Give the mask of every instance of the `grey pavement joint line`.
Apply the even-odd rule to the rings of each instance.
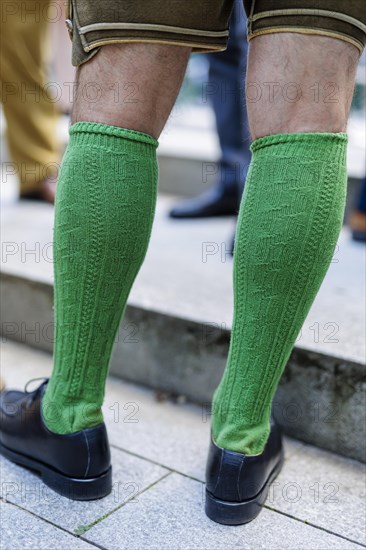
[[[273,512],[278,513],[295,521],[300,522],[327,533],[331,535],[347,541],[357,545],[363,548],[366,548],[366,546],[358,541],[356,541],[338,533],[331,531],[323,527],[317,525],[311,522],[302,519],[272,507],[268,505],[264,505],[264,507]]]
[[[173,473],[173,471],[168,471],[168,472],[145,488],[141,491],[133,495],[128,499],[124,502],[112,510],[100,517],[95,520],[91,523],[87,525],[82,525],[74,530],[74,534],[76,535],[86,542],[90,541],[82,536],[88,531],[97,524],[100,523],[114,513],[123,507],[127,504],[132,500],[138,497],[163,480]]]
[[[111,443],[111,446],[121,451],[159,466],[170,470],[170,472],[136,495],[137,496],[141,494],[154,485],[172,473],[175,473],[182,476],[205,485],[205,484],[202,480],[181,472],[165,465],[123,448]],[[273,512],[278,513],[291,519],[300,522],[337,537],[353,543],[365,549],[366,545],[320,526],[284,512],[265,504],[263,507]],[[117,508],[88,526],[88,530],[97,523],[126,504],[128,500]],[[293,457],[300,449],[296,449],[291,455]]]
[[[120,451],[135,457],[146,461],[151,463],[152,464],[159,466],[170,471],[170,473],[175,473],[182,476],[198,482],[203,483],[201,479],[195,477],[188,474],[182,472],[173,468],[172,467],[151,459],[139,454],[119,446],[115,444],[110,444],[110,446]]]
[[[127,504],[133,499],[141,495],[168,477],[173,473],[189,478],[204,485],[203,481],[191,477],[173,470],[167,471],[167,473],[135,495],[131,496],[128,500],[106,514],[95,520],[91,523],[85,526],[81,526],[72,532],[48,520],[17,504],[10,502],[3,498],[0,498],[1,501],[11,506],[13,506],[41,520],[73,537],[84,541],[101,550],[108,550],[107,548],[100,545],[83,536],[88,531],[97,524],[100,523]],[[366,545],[317,525],[311,522],[306,521],[267,505],[263,506],[272,512],[277,513],[297,522],[305,524],[309,526],[357,545],[362,548],[366,548]],[[139,456],[134,453],[129,453],[135,456]],[[144,459],[148,461],[153,462],[148,459]]]
[[[64,528],[56,524],[49,520],[42,517],[27,509],[22,507],[15,503],[8,501],[4,498],[0,498],[0,501],[7,504],[7,505],[12,506],[36,518],[41,521],[50,525],[72,537],[75,539],[79,539],[82,540],[82,538],[78,536]],[[107,548],[102,546],[97,543],[88,541],[84,541],[97,548],[101,550],[108,550]]]

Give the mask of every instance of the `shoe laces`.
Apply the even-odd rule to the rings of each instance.
[[[31,403],[33,402],[36,397],[45,385],[48,383],[49,379],[48,377],[39,377],[31,379],[26,383],[26,384],[24,389],[25,393],[31,395],[30,402]],[[43,381],[35,390],[31,391],[28,390],[29,385],[34,382],[39,380],[43,380]]]

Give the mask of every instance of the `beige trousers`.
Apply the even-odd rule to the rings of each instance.
[[[47,14],[50,0],[26,0],[28,2],[0,0],[1,13],[0,24],[1,43],[0,48],[0,68],[1,100],[7,124],[7,138],[12,162],[11,167],[7,169],[7,173],[16,173],[19,179],[21,193],[36,191],[45,178],[54,176],[59,162],[59,146],[56,135],[59,114],[55,97],[51,97],[52,88],[47,73],[49,47],[48,34],[50,20]]]

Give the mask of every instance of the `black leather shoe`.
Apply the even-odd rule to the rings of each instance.
[[[41,476],[44,483],[61,495],[76,500],[91,500],[101,498],[109,494],[112,487],[112,478],[108,437],[104,423],[72,434],[61,435],[50,431],[44,423],[41,413],[41,401],[48,379],[33,392],[3,391],[0,396],[0,453],[11,461],[35,471]]]
[[[235,187],[228,189],[222,186],[214,186],[195,198],[184,200],[177,206],[170,211],[170,217],[175,218],[196,218],[222,216],[235,215],[238,213],[239,205],[239,198],[238,191]]]
[[[281,470],[284,458],[281,433],[277,425],[273,424],[270,436],[262,454],[255,456],[250,456],[220,448],[211,440],[206,471],[206,503],[205,507],[206,515],[215,522],[227,525],[240,525],[251,521],[259,514],[268,495],[269,487],[271,483],[277,476]]]

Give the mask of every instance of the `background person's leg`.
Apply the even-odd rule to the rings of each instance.
[[[213,438],[220,447],[252,455],[262,453],[270,430],[269,423],[272,399],[294,343],[328,268],[342,223],[346,190],[346,124],[351,101],[359,52],[355,46],[336,39],[311,35],[279,33],[255,37],[251,42],[247,78],[247,104],[252,135],[255,140],[252,146],[253,156],[239,215],[234,260],[234,318],[228,363],[222,380],[214,396],[213,411]]]
[[[210,65],[209,74],[209,80],[213,86],[212,102],[215,114],[218,134],[222,155],[220,163],[220,184],[224,191],[237,197],[237,204],[233,213],[238,211],[241,196],[251,158],[250,147],[250,137],[244,93],[247,64],[247,57],[248,47],[246,31],[247,20],[243,7],[242,1],[236,1],[234,6],[230,22],[230,32],[227,50],[224,52],[209,54]]]
[[[358,198],[357,203],[351,213],[350,220],[350,225],[352,232],[352,237],[355,241],[366,242],[366,176],[360,183],[359,190],[359,194]]]
[[[207,94],[214,111],[218,138],[220,143],[221,153],[216,179],[216,183],[197,197],[184,200],[171,210],[170,215],[174,218],[190,218],[229,215],[237,215],[244,184],[251,157],[250,148],[250,137],[244,95],[247,55],[246,17],[243,6],[242,0],[236,0],[231,14],[227,49],[222,52],[216,52],[208,55],[209,68]]]
[[[30,0],[26,3],[15,0],[3,8],[1,24],[0,63],[1,70],[0,75],[2,91],[1,99],[7,123],[7,137],[10,153],[19,178],[21,194],[33,193],[42,191],[43,183],[49,177],[55,179],[60,159],[59,145],[57,137],[57,127],[59,116],[57,105],[53,99],[47,95],[47,64],[49,60],[49,23],[46,10],[50,0],[34,1]],[[45,196],[52,199],[54,193],[45,189]]]
[[[70,141],[63,160],[57,189],[54,238],[55,266],[55,318],[56,326],[53,373],[42,401],[42,407],[45,420],[50,429],[58,433],[70,433],[97,425],[102,421],[101,409],[109,361],[113,344],[132,284],[144,258],[149,240],[155,207],[157,186],[156,141],[173,106],[183,78],[190,48],[147,44],[104,46],[99,53],[79,69],[77,97],[73,113],[73,124],[70,129]]]

